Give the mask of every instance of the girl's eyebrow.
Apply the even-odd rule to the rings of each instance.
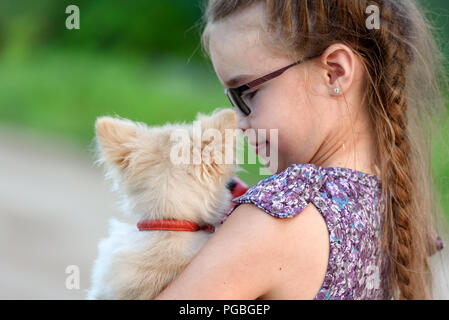
[[[251,75],[239,75],[225,82],[225,85],[230,88],[237,87],[242,84],[248,83],[250,80],[255,78],[255,76]]]

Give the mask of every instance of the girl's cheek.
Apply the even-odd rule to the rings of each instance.
[[[280,114],[278,107],[273,103],[268,102],[270,101],[263,101],[254,108],[254,115],[252,110],[251,112],[253,115],[255,121],[259,126],[261,128],[275,128],[279,129],[278,119]],[[266,130],[269,131],[269,129]]]
[[[241,111],[237,110],[235,110],[236,117],[237,123],[237,128],[243,129],[241,130],[247,129],[250,127],[249,118],[244,115],[243,115]]]

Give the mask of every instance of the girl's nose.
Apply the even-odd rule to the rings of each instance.
[[[237,127],[243,131],[244,131],[250,128],[249,117],[244,115],[240,112],[237,111],[236,113]]]

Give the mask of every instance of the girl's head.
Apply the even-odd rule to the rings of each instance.
[[[246,116],[237,108],[238,124],[241,129],[265,129],[267,133],[267,143],[270,142],[270,129],[278,129],[277,151],[278,155],[278,172],[295,163],[313,163],[326,166],[330,155],[340,148],[354,127],[341,125],[348,112],[345,109],[349,104],[353,118],[358,118],[358,131],[362,131],[368,139],[368,112],[361,112],[362,93],[364,89],[364,76],[361,59],[344,43],[329,43],[325,50],[303,51],[276,48],[268,43],[269,36],[263,23],[266,19],[265,2],[257,1],[251,6],[208,24],[204,37],[206,45],[218,77],[226,87],[237,87],[257,78],[282,68],[311,54],[322,53],[321,56],[305,61],[287,70],[279,76],[248,91],[244,97],[251,110],[250,116]],[[265,141],[257,141],[258,145],[264,145]],[[279,45],[278,37],[273,45]],[[248,141],[253,145],[256,141]],[[340,91],[336,95],[335,89]]]
[[[236,87],[308,57],[315,57],[289,68],[281,75],[244,93],[251,112],[247,117],[237,108],[238,126],[242,129],[267,129],[267,143],[270,142],[269,129],[278,129],[278,150],[280,169],[294,163],[313,163],[325,166],[332,160],[338,159],[340,148],[345,141],[357,142],[368,141],[357,145],[364,146],[379,169],[386,208],[383,231],[383,248],[392,267],[392,287],[400,291],[400,299],[429,298],[430,276],[427,258],[433,244],[432,215],[438,209],[432,201],[430,169],[430,124],[436,115],[441,119],[444,106],[440,88],[445,76],[440,72],[442,59],[425,19],[417,5],[411,0],[381,0],[373,1],[317,0],[313,1],[285,0],[209,0],[205,14],[206,25],[202,37],[203,47],[210,57],[218,77],[225,87]]]

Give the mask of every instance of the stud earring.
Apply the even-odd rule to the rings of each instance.
[[[338,88],[334,88],[334,90],[333,90],[336,95],[340,94],[340,89]]]

